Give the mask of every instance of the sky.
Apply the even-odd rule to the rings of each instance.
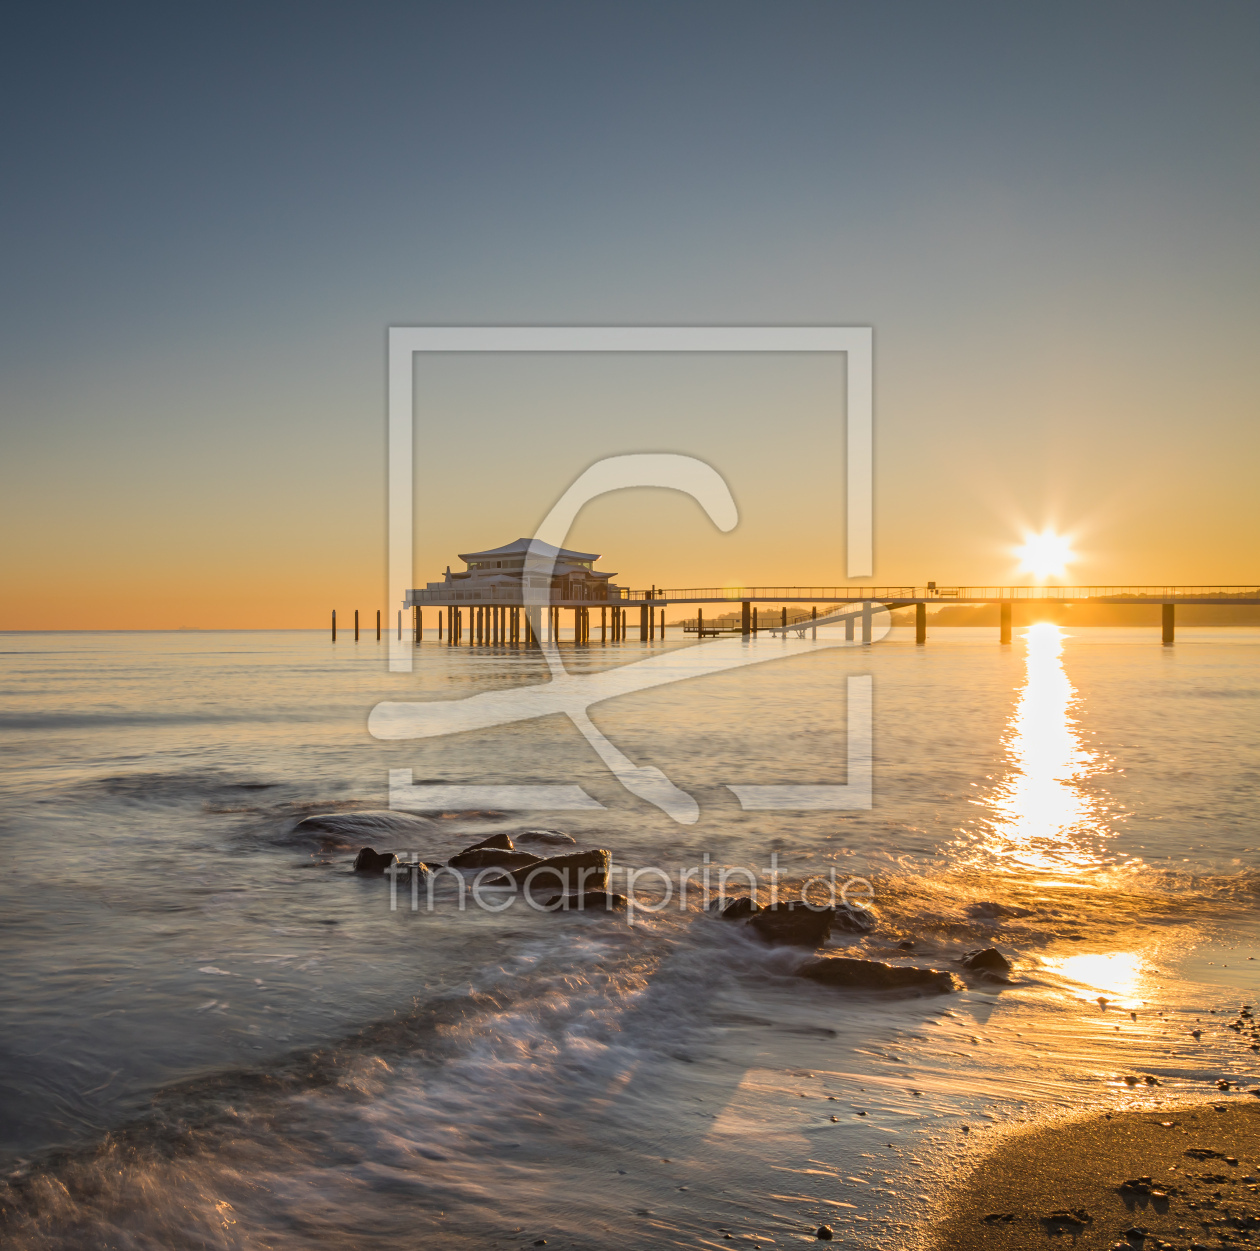
[[[864,325],[875,333],[875,584],[1014,583],[1021,532],[1050,526],[1072,534],[1080,583],[1257,582],[1260,355],[1260,8],[1253,3],[671,3],[7,5],[0,21],[0,217],[1,629],[324,626],[329,610],[386,610],[385,342],[389,325]],[[741,524],[723,536],[683,496],[627,491],[589,505],[570,537],[627,585],[844,584],[843,361],[828,358],[434,358],[417,364],[416,583],[423,585],[464,552],[528,536],[571,480],[600,456],[639,451],[688,452],[719,469],[740,505]]]

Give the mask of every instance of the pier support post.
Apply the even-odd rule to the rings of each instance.
[[[926,643],[926,603],[920,602],[915,604],[915,641],[918,646]]]
[[[381,611],[376,609],[376,641],[381,641]]]
[[[751,636],[752,629],[751,616],[751,605],[747,600],[741,603],[741,635],[746,638]]]
[[[665,638],[665,610],[663,607],[660,611],[660,637],[663,642]]]
[[[845,634],[845,638],[846,642],[853,642],[855,637],[855,628],[854,624],[855,618],[851,615],[844,618]]]
[[[607,606],[601,606],[601,644],[605,644],[607,641]]]
[[[402,610],[398,610],[397,617],[397,640],[401,642],[402,634]]]
[[[1165,646],[1174,644],[1175,626],[1175,604],[1165,602],[1162,606],[1162,642]]]
[[[698,607],[697,626],[697,635],[698,639],[702,639],[704,630],[703,613],[703,609]]]
[[[870,645],[872,641],[872,601],[864,601],[862,605],[861,621],[862,625],[862,645]]]
[[[417,644],[422,642],[423,632],[423,613],[420,607],[416,605],[415,634],[415,641]]]
[[[336,620],[336,610],[332,610],[331,625],[331,641],[335,644],[337,631]]]
[[[438,625],[438,631],[437,636],[439,641],[441,641],[443,637],[443,614],[442,610],[439,610]]]
[[[640,609],[640,641],[648,641],[648,609],[645,603]]]
[[[817,607],[813,606],[811,610],[811,621],[814,623],[811,628],[811,639],[816,641],[817,637],[817,627],[816,623],[817,619]]]
[[[785,632],[788,622],[788,611],[786,606],[784,606],[781,611],[781,625]],[[787,637],[785,633],[783,637]]]
[[[356,643],[360,640],[360,633],[359,610],[355,610],[354,617],[354,635]]]
[[[755,605],[752,609],[752,620],[751,627],[753,636],[756,636],[758,632],[758,609]]]
[[[1009,602],[1005,602],[1000,605],[1000,644],[1010,644],[1012,640],[1012,606]]]
[[[650,607],[647,609],[648,617],[648,635],[649,641],[655,641],[655,610]]]

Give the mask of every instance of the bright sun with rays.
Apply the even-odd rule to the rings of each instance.
[[[1067,566],[1077,558],[1070,545],[1070,539],[1047,528],[1039,534],[1025,533],[1023,544],[1015,549],[1015,554],[1021,562],[1019,572],[1031,574],[1036,580],[1065,577]]]

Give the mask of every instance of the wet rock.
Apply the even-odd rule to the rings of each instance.
[[[319,814],[309,816],[297,823],[289,837],[293,842],[308,837],[328,841],[329,836],[348,846],[386,837],[392,839],[431,834],[436,824],[429,819],[406,813],[383,810]]]
[[[829,1226],[824,1224],[819,1227],[816,1232],[816,1238],[820,1240],[832,1240],[834,1237],[833,1229]]]
[[[821,957],[808,961],[797,970],[797,975],[827,985],[856,990],[910,990],[934,993],[948,993],[962,988],[953,974],[939,970],[887,964],[882,962],[841,957]]]
[[[738,897],[722,906],[722,899],[720,895],[711,906],[720,910],[719,914],[722,920],[742,920],[760,911],[760,905],[750,896]]]
[[[1010,972],[1012,968],[1011,962],[994,947],[969,953],[961,961],[962,966],[971,970],[1005,974]]]
[[[537,860],[486,883],[488,885],[505,885],[528,886],[532,893],[544,890],[566,893],[576,888],[586,891],[607,889],[612,854],[608,850],[598,849]]]
[[[465,850],[450,858],[448,865],[454,869],[469,870],[495,867],[513,870],[540,863],[540,858],[530,853],[499,848],[474,847]]]
[[[575,845],[577,840],[566,834],[558,832],[538,829],[521,832],[517,834],[517,841],[551,845]]]
[[[541,902],[541,906],[550,909],[566,911],[609,911],[623,909],[628,903],[626,896],[617,893],[601,890],[592,890],[581,893],[557,894]]]
[[[833,930],[851,933],[868,933],[875,928],[877,916],[873,909],[866,907],[857,907],[843,903],[834,906],[832,926]]]
[[[483,840],[470,846],[466,851],[470,851],[489,848],[495,848],[507,851],[516,850],[510,835],[504,832],[494,834]]]
[[[353,867],[355,872],[362,873],[382,873],[396,862],[396,855],[392,853],[379,853],[370,847],[362,847],[357,854]]]
[[[826,941],[830,934],[835,912],[830,908],[814,909],[799,901],[761,909],[746,922],[766,942],[776,945],[787,945],[816,948]]]

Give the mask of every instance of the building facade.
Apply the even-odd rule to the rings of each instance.
[[[467,566],[464,571],[452,572],[449,565],[442,580],[427,583],[425,588],[408,591],[404,606],[471,603],[519,604],[523,602],[523,589],[527,584],[532,593],[546,595],[550,602],[572,601],[605,603],[620,598],[619,588],[610,582],[615,573],[595,571],[594,566],[601,556],[554,547],[526,538],[522,538],[500,548],[458,555]],[[537,565],[554,558],[554,564],[550,577],[538,570]],[[533,543],[533,569],[526,570],[526,559]]]

